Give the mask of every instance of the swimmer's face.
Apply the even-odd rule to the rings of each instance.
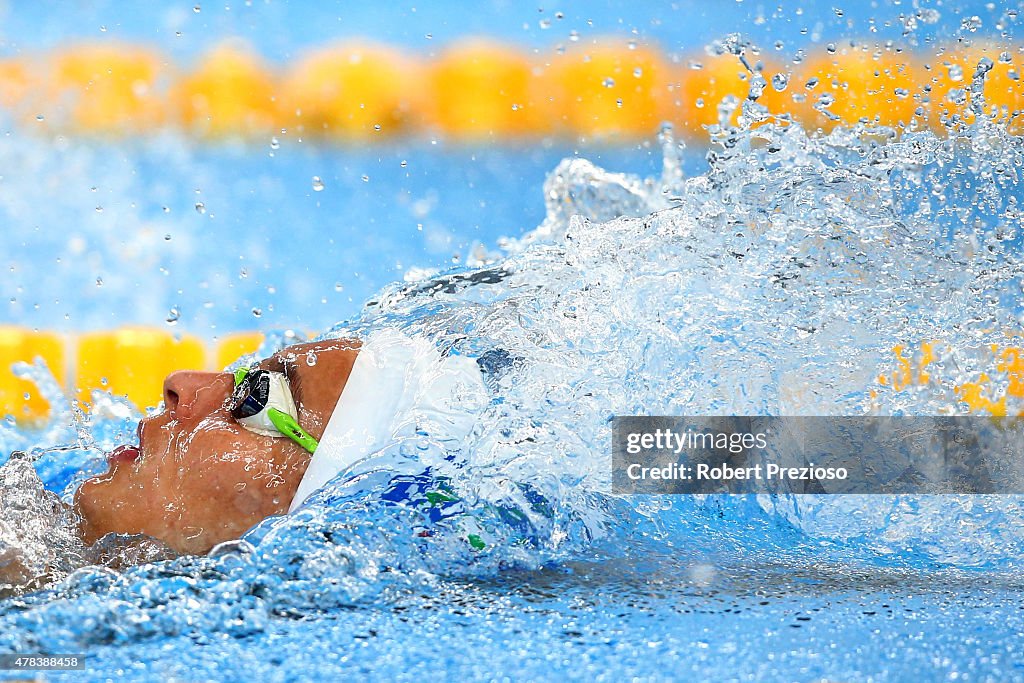
[[[164,411],[142,420],[139,426],[139,448],[121,447],[108,456],[108,472],[85,481],[75,496],[75,505],[83,519],[83,538],[90,543],[108,533],[147,534],[183,553],[203,553],[222,541],[237,538],[266,517],[285,513],[310,460],[310,454],[291,439],[262,436],[244,428],[231,416],[229,401],[234,389],[234,377],[228,373],[182,371],[173,373],[164,380]],[[259,363],[261,368],[286,373],[298,409],[299,423],[319,441],[349,374],[359,345],[352,339],[294,345]]]

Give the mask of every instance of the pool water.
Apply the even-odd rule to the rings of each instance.
[[[230,621],[220,628],[123,643],[91,645],[90,669],[135,678],[295,680],[363,676],[373,679],[414,680],[440,675],[480,680],[502,675],[514,680],[620,680],[626,676],[649,680],[713,677],[728,680],[1015,680],[1021,677],[1019,577],[954,571],[868,569],[780,557],[732,566],[690,564],[690,559],[652,554],[635,563],[598,558],[527,573],[505,572],[493,579],[436,581],[418,590],[394,591],[385,601],[251,623]]]
[[[9,134],[0,137],[0,219],[21,231],[10,240],[0,278],[9,317],[23,325],[72,330],[105,328],[136,318],[203,335],[256,328],[269,331],[259,357],[288,343],[287,328],[322,336],[360,336],[385,325],[428,340],[450,353],[476,357],[504,349],[512,361],[488,377],[489,403],[470,434],[457,445],[419,436],[391,445],[337,478],[294,515],[270,519],[204,557],[178,556],[145,539],[119,539],[91,552],[81,547],[56,499],[69,501],[82,480],[105,469],[103,453],[132,438],[141,413],[124,399],[97,394],[87,415],[70,405],[44,367],[23,369],[56,408],[39,430],[0,421],[0,553],[14,547],[45,576],[29,586],[0,586],[0,652],[88,653],[87,671],[46,677],[91,680],[422,680],[427,677],[527,680],[1023,680],[1024,501],[1018,496],[814,496],[621,496],[611,493],[611,418],[615,415],[924,415],[1024,411],[1024,368],[1020,368],[1022,139],[983,117],[938,136],[931,131],[844,127],[819,137],[773,116],[753,99],[744,102],[738,128],[717,131],[710,148],[682,148],[670,129],[633,147],[539,143],[526,149],[466,147],[428,139],[339,151],[284,138],[272,146],[206,146],[171,130],[127,142]],[[875,25],[873,9],[787,6],[765,23],[749,3],[716,13],[682,4],[638,9],[634,18],[670,46],[714,39],[746,23],[763,44]],[[406,46],[502,21],[507,38],[548,45],[534,10],[503,4],[487,16],[464,12],[445,25],[432,8],[389,27],[384,36]],[[973,12],[994,25],[1007,12],[965,2],[931,24],[925,11],[883,2],[880,40],[910,33],[911,43],[974,33]],[[258,14],[249,3],[224,20],[276,56],[291,59],[302,24],[277,4]],[[163,16],[162,47],[178,57],[192,57],[222,35],[206,29],[211,7]],[[460,502],[444,516],[392,494],[412,476],[445,483]],[[36,47],[50,47],[75,24],[100,24],[90,8],[55,19]],[[594,30],[625,31],[617,7],[594,9]],[[326,37],[335,8],[320,6],[304,15]],[[9,18],[15,36],[39,17],[22,9]],[[565,23],[583,26],[591,10],[573,6]],[[125,17],[125,32],[153,23],[142,13]],[[985,74],[966,82],[980,108]]]
[[[206,557],[160,558],[151,548],[121,550],[119,571],[89,565],[34,593],[8,597],[0,606],[0,647],[10,651],[89,652],[89,677],[297,680],[364,673],[376,678],[419,679],[426,675],[590,679],[702,677],[763,680],[924,679],[1007,680],[1021,678],[1019,558],[1024,550],[1024,510],[1017,496],[741,496],[623,497],[610,495],[610,417],[615,414],[935,414],[963,407],[958,386],[1010,380],[994,352],[1019,325],[1017,212],[1021,140],[984,121],[949,140],[914,132],[892,141],[870,129],[841,130],[821,139],[770,121],[730,133],[694,174],[668,132],[662,140],[663,173],[648,178],[613,172],[578,157],[559,164],[544,181],[545,217],[538,228],[447,274],[420,274],[384,288],[326,335],[359,335],[382,324],[429,338],[452,352],[477,357],[494,348],[513,349],[518,360],[492,383],[491,402],[473,432],[457,447],[423,438],[386,448],[341,477],[296,514],[267,521]],[[101,468],[101,451],[130,433],[138,414],[111,398],[83,424],[61,414],[42,435],[5,427],[3,450],[29,450],[43,484],[67,497],[84,475]],[[432,523],[421,508],[386,497],[388,474],[377,488],[358,483],[360,471],[401,473],[426,466],[450,484],[465,511]],[[925,340],[942,340],[927,374],[904,386],[882,380],[899,370],[898,343],[917,361]],[[40,452],[72,434],[78,446],[66,451]],[[480,531],[484,548],[465,542],[467,524]],[[60,549],[42,540],[29,550],[43,557]],[[750,104],[751,122],[765,116]],[[431,536],[412,533],[427,523]]]

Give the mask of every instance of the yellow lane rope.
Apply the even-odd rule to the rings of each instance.
[[[510,141],[524,137],[635,139],[649,137],[666,120],[696,139],[748,94],[750,74],[735,56],[667,55],[655,46],[607,38],[556,49],[531,51],[481,38],[463,40],[428,58],[383,45],[355,41],[317,47],[286,65],[268,64],[243,42],[226,41],[184,68],[147,47],[122,43],[80,44],[49,54],[0,60],[0,105],[11,117],[40,132],[124,136],[175,128],[203,138],[267,139],[284,134],[313,140],[370,141],[401,135],[435,136],[465,141]],[[953,113],[969,124],[970,79],[982,57],[993,61],[986,85],[987,112],[1020,127],[1014,114],[1024,108],[1024,81],[1020,76],[1020,49],[988,42],[967,48],[938,48],[928,55],[852,42],[787,64],[776,54],[747,56],[768,82],[760,101],[774,113],[788,114],[812,130],[828,130],[840,122],[930,126],[938,130]]]
[[[95,389],[126,397],[140,409],[160,404],[164,377],[175,369],[222,370],[243,356],[257,351],[265,337],[260,332],[238,332],[208,342],[192,335],[174,335],[161,329],[132,327],[74,335],[32,330],[14,326],[0,326],[0,415],[11,415],[22,425],[40,424],[50,414],[50,407],[35,384],[13,369],[16,363],[44,362],[67,396],[87,406]],[[879,401],[882,393],[899,394],[909,390],[933,392],[954,413],[986,414],[995,417],[1024,416],[1024,351],[1012,334],[1007,336],[1007,343],[980,349],[980,366],[964,379],[952,382],[945,378],[945,360],[957,350],[937,339],[914,346],[898,345],[892,349],[893,359],[868,392],[869,401]]]

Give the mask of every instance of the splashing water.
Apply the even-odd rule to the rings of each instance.
[[[4,512],[0,522],[0,596],[43,577],[62,579],[80,561],[83,547],[75,532],[77,522],[70,511],[52,493],[45,491],[28,458],[18,452],[0,470],[0,507]]]
[[[275,619],[325,613],[348,605],[399,604],[406,596],[439,593],[453,576],[482,580],[518,569],[563,568],[596,558],[625,562],[658,556],[691,563],[692,582],[711,581],[723,556],[741,557],[745,566],[826,562],[849,567],[1013,567],[1024,552],[1024,509],[1016,496],[902,496],[614,497],[610,491],[610,417],[616,414],[740,415],[940,414],[964,409],[957,388],[991,369],[991,349],[1019,330],[1021,141],[982,116],[948,137],[856,127],[813,139],[796,125],[759,111],[756,94],[743,104],[740,129],[717,128],[705,173],[684,178],[679,148],[666,130],[664,177],[650,180],[604,170],[581,158],[563,161],[544,184],[547,219],[532,234],[503,242],[501,254],[482,254],[469,268],[438,275],[413,274],[380,292],[357,318],[334,327],[325,336],[358,336],[383,325],[426,337],[453,354],[502,359],[502,369],[487,376],[492,400],[471,434],[457,447],[428,441],[391,446],[328,486],[315,502],[290,516],[267,520],[240,540],[218,546],[209,556],[165,559],[159,548],[144,547],[133,556],[143,564],[121,571],[86,565],[52,587],[0,608],[0,648],[58,651],[176,636],[188,630],[245,638],[268,630]],[[69,520],[34,477],[25,458],[12,458],[0,471],[0,495],[34,520],[30,531],[18,531],[26,573],[62,576],[76,565]],[[77,449],[36,462],[43,481],[66,497],[138,417],[100,399]],[[426,524],[422,511],[384,499],[387,479],[377,488],[354,485],[356,475],[373,470],[399,475],[426,466],[448,482],[466,510],[435,525],[430,537],[411,533]],[[946,350],[929,368],[933,380],[901,391],[877,381],[897,367],[893,346],[912,347],[941,339]],[[57,441],[74,432],[67,410],[48,427]],[[24,435],[7,427],[0,435],[6,450],[26,447]],[[464,542],[467,523],[487,538],[482,550]],[[0,554],[13,533],[0,525]],[[59,541],[40,540],[45,528],[58,530]],[[981,102],[982,67],[973,90]]]

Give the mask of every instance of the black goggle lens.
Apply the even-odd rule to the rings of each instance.
[[[235,387],[232,397],[232,407],[231,414],[236,419],[247,418],[258,414],[266,409],[269,400],[270,388],[270,376],[267,370],[251,370],[245,376]]]

